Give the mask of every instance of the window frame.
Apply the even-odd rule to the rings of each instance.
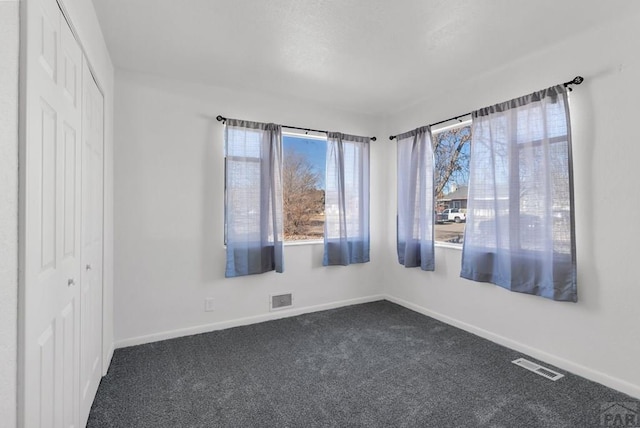
[[[227,176],[228,160],[241,160],[247,162],[260,162],[260,157],[254,157],[239,156],[227,155],[225,152],[224,159],[223,179],[224,191],[224,208],[223,219],[224,223],[223,246],[227,246],[228,226],[227,215],[228,197]],[[318,140],[326,142],[327,138],[326,134],[314,132],[304,132],[286,131],[282,130],[283,156],[284,161],[284,138],[287,137],[301,138],[313,140]],[[283,239],[283,246],[320,245],[324,244],[324,236],[320,239],[291,240]],[[326,165],[325,167],[325,174],[326,172]]]
[[[470,131],[472,134],[472,119],[470,116],[469,118],[456,123],[442,126],[431,130],[432,138],[432,142],[435,147],[436,136],[441,133],[446,132],[450,130],[462,128],[468,126],[470,127]],[[434,217],[434,247],[445,248],[461,251],[463,250],[463,243],[454,243],[443,241],[439,241],[435,239],[435,228],[439,225]],[[437,195],[434,194],[434,199],[437,203]],[[471,145],[471,139],[468,144]],[[435,177],[435,170],[434,175]],[[466,228],[466,221],[465,226]],[[434,153],[435,156],[435,150]]]
[[[285,157],[284,140],[285,137],[302,138],[306,139],[324,141],[326,146],[327,138],[327,134],[312,131],[308,131],[282,130],[283,146],[283,169],[284,167],[284,155]],[[284,238],[284,230],[283,233],[283,243],[285,247],[290,246],[319,245],[324,245],[324,229],[323,232],[323,237],[318,239],[292,240]],[[326,164],[324,173],[326,174]],[[283,207],[283,216],[285,215]],[[283,188],[283,194],[284,192],[284,186]]]

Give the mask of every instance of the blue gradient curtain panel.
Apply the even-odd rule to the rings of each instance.
[[[577,301],[571,136],[567,89],[559,85],[529,95],[473,112],[468,211],[462,259],[461,276],[472,280],[492,283],[513,291],[537,295],[560,301]]]
[[[399,263],[407,267],[418,267],[426,271],[433,271],[435,266],[434,253],[434,157],[430,127],[422,127],[397,136],[397,202],[398,206],[397,233],[397,253]]]
[[[323,265],[348,265],[354,263],[364,263],[369,261],[370,240],[369,235],[369,166],[370,138],[329,132],[327,142],[326,182],[325,205],[325,225]]]
[[[225,277],[232,277],[262,273],[270,271],[283,272],[283,207],[282,184],[282,138],[281,129],[279,125],[227,119],[225,130],[225,151],[226,157],[225,180],[225,213],[227,256]]]

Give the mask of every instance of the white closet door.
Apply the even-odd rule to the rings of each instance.
[[[79,369],[79,315],[81,186],[81,102],[82,53],[59,9],[55,0],[31,0],[23,3],[27,12],[26,120],[22,185],[23,207],[23,265],[22,312],[23,340],[21,416],[25,427],[78,427]]]
[[[83,103],[82,170],[82,245],[81,252],[82,264],[80,310],[81,328],[80,349],[80,425],[85,426],[101,377],[102,361],[102,343],[103,241],[103,97],[93,78],[85,61],[83,68]]]

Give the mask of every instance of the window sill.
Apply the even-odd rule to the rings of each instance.
[[[294,247],[298,246],[315,245],[322,245],[324,244],[324,240],[301,240],[297,241],[293,240],[295,241],[285,241],[284,244],[285,247]],[[227,246],[226,244],[222,246],[226,250]]]
[[[324,240],[302,240],[298,241],[294,240],[292,241],[285,241],[284,244],[285,247],[292,246],[317,245],[322,245],[324,244]]]
[[[463,247],[462,244],[456,244],[441,242],[435,242],[434,246],[437,248],[444,248],[457,250],[462,251]]]

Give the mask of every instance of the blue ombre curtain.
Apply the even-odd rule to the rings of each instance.
[[[570,121],[566,87],[559,85],[529,95],[473,112],[468,210],[462,258],[461,276],[472,280],[492,283],[513,291],[537,295],[560,301],[577,301],[573,192]]]
[[[279,125],[227,119],[225,130],[225,148],[226,160],[225,183],[226,192],[225,196],[226,252],[227,256],[225,277],[232,277],[263,273],[269,271],[283,272],[283,213],[282,180],[282,138],[281,129]]]
[[[417,129],[397,136],[397,192],[398,202],[397,239],[398,262],[406,267],[418,267],[426,271],[433,271],[435,266],[434,249],[434,155],[430,127],[422,127]]]
[[[348,265],[354,263],[364,263],[369,261],[369,147],[370,141],[369,137],[362,137],[330,132],[327,139],[324,244],[324,254],[323,265]]]

